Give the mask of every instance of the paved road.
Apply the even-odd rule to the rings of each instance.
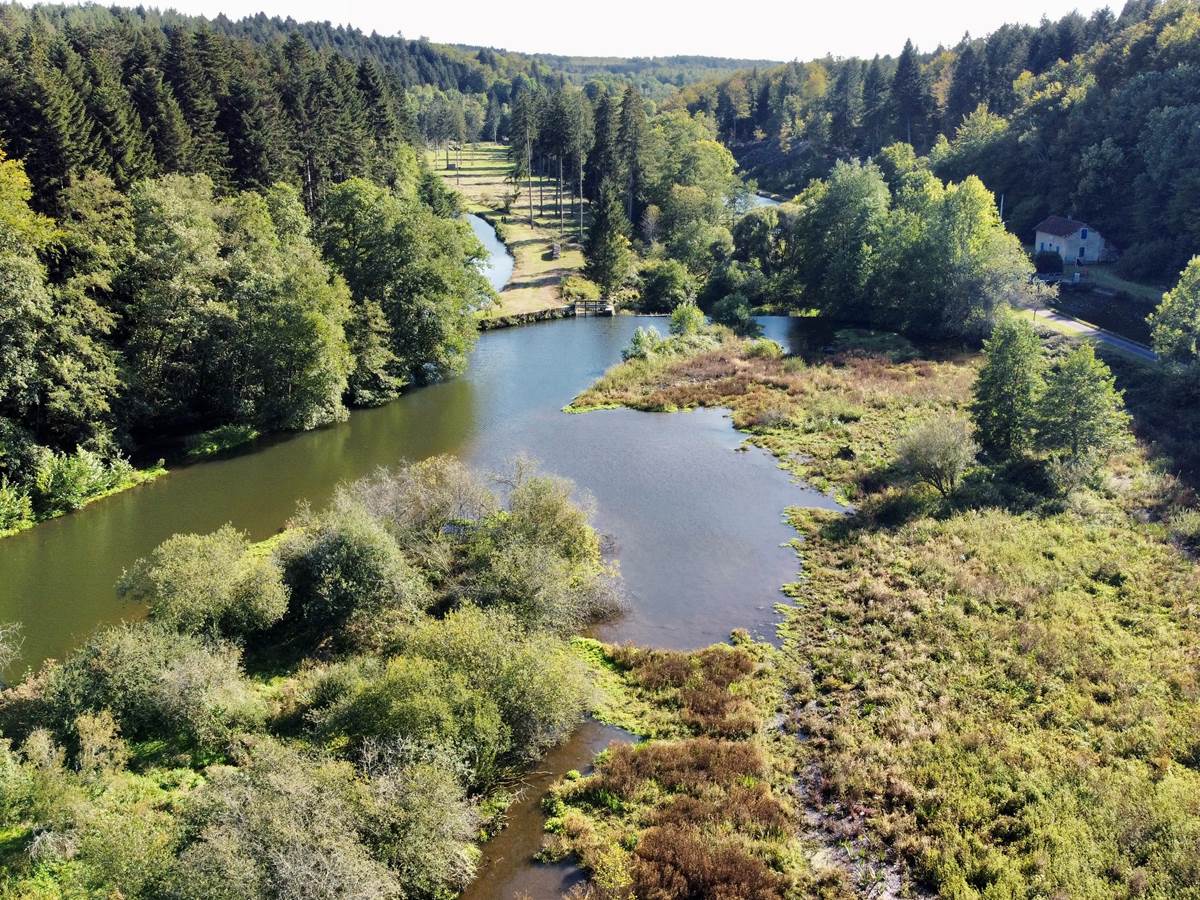
[[[1157,355],[1147,346],[1104,330],[1050,309],[1040,308],[1033,311],[1035,317],[1052,321],[1065,330],[1081,335],[1122,350],[1146,361],[1157,361]]]

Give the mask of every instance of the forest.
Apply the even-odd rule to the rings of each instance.
[[[975,174],[1003,203],[1006,226],[1028,244],[1035,224],[1049,214],[1069,215],[1092,224],[1118,246],[1122,273],[1159,284],[1170,283],[1200,246],[1195,226],[1196,172],[1200,164],[1196,114],[1196,6],[1184,0],[1130,0],[1117,16],[1103,8],[1087,19],[1076,13],[1035,26],[1007,25],[984,37],[965,36],[956,46],[921,53],[909,41],[897,57],[802,61],[687,87],[671,101],[715,117],[721,134],[748,173],[773,190],[792,195],[812,178],[826,176],[837,161],[871,156],[898,139],[929,157],[934,173],[953,182]]]
[[[206,30],[61,25],[6,6],[0,68],[0,217],[4,222],[0,263],[7,294],[0,340],[0,532],[73,508],[133,477],[129,454],[164,453],[219,428],[225,436],[311,428],[341,420],[349,407],[384,403],[409,385],[460,371],[475,337],[474,312],[491,302],[492,292],[476,268],[483,251],[459,217],[458,202],[426,168],[413,142],[402,93],[373,61],[319,53],[298,35],[268,50]]]

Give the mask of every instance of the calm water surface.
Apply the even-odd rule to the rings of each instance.
[[[489,257],[483,271],[494,289],[498,291],[502,289],[511,276],[514,268],[515,260],[506,247],[497,237],[494,229],[485,220],[474,214],[467,214],[464,218],[468,221],[474,233],[487,250]]]
[[[243,455],[181,468],[157,481],[99,502],[82,511],[0,541],[0,621],[21,621],[25,629],[24,665],[63,654],[96,626],[138,614],[116,598],[112,587],[122,569],[176,531],[208,532],[229,521],[259,540],[277,531],[305,498],[319,509],[340,482],[368,474],[378,466],[452,452],[481,467],[502,468],[522,452],[539,459],[546,469],[571,478],[596,501],[598,527],[612,539],[632,602],[632,612],[610,627],[605,636],[675,647],[694,647],[725,638],[732,627],[748,627],[763,635],[769,631],[779,586],[796,574],[793,553],[779,546],[791,536],[779,513],[791,504],[831,505],[826,497],[792,482],[764,452],[734,453],[742,438],[719,410],[663,415],[621,410],[567,416],[560,409],[615,361],[638,325],[665,328],[665,318],[616,317],[564,320],[482,334],[465,377],[414,391],[386,407],[355,412],[348,422],[318,431],[264,440]],[[766,332],[784,343],[794,339],[800,320],[766,319]]]

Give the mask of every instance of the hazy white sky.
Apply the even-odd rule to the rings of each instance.
[[[691,54],[784,60],[815,58],[829,53],[838,56],[898,53],[908,36],[923,50],[956,42],[967,30],[977,37],[1006,22],[1036,23],[1044,14],[1055,19],[1077,8],[1084,16],[1109,3],[1102,0],[1007,0],[999,3],[974,0],[821,0],[706,0],[599,0],[574,4],[486,0],[412,0],[398,3],[385,0],[338,0],[335,4],[318,0],[158,0],[183,12],[236,18],[261,11],[302,20],[328,20],[387,35],[426,36],[438,42],[476,44],[530,52],[627,56]]]

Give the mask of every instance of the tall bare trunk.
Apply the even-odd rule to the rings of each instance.
[[[563,173],[562,158],[560,154],[558,161],[559,165],[558,182],[557,188],[558,192],[559,233],[560,242],[563,238],[564,228],[563,201]]]

